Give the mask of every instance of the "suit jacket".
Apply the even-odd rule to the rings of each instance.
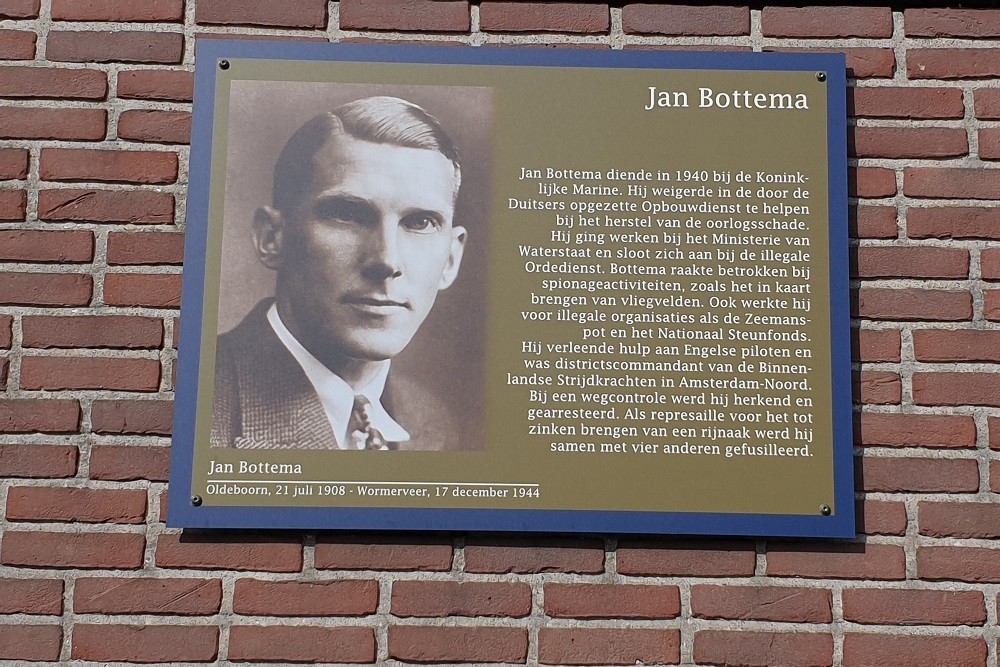
[[[248,448],[338,449],[336,438],[318,396],[301,367],[277,336],[265,317],[271,301],[260,302],[238,326],[217,339],[211,446]],[[387,412],[410,433],[410,441],[399,443],[400,450],[458,450],[461,446],[458,430],[444,403],[415,380],[390,372],[381,401]]]

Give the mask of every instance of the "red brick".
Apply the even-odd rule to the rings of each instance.
[[[847,77],[860,79],[875,78],[891,78],[895,70],[895,55],[892,49],[888,48],[862,47],[814,47],[806,49],[799,47],[766,47],[765,51],[778,52],[795,52],[815,54],[820,53],[843,53],[846,57]]]
[[[176,144],[190,144],[190,135],[191,115],[188,111],[150,110],[127,110],[120,115],[118,126],[118,138],[145,142]]]
[[[175,152],[150,152],[140,151],[42,148],[40,162],[40,176],[43,180],[56,181],[89,181],[150,184],[168,184],[177,181],[178,160]]]
[[[984,280],[1000,280],[1000,249],[996,248],[985,248],[981,250],[980,258],[981,270],[981,275]]]
[[[233,608],[234,613],[244,615],[277,616],[365,616],[376,612],[379,597],[378,582],[371,580],[364,581],[344,580],[310,581],[264,581],[244,578],[237,580],[234,593]]]
[[[243,571],[297,572],[302,570],[302,546],[299,542],[279,537],[246,536],[237,534],[211,535],[181,538],[179,534],[161,534],[158,540],[155,555],[156,567],[164,568],[206,569],[210,570],[223,569]]]
[[[876,206],[860,205],[849,207],[849,233],[856,238],[894,238],[898,237],[897,220],[897,208],[890,206]]]
[[[178,274],[106,274],[104,285],[104,302],[109,305],[126,306],[141,306],[153,308],[179,308],[182,277]]]
[[[963,239],[967,238],[1000,239],[1000,209],[981,207],[910,207],[907,212],[907,234],[911,238]]]
[[[10,360],[6,358],[2,358],[4,359],[0,359],[0,390],[6,390],[7,386]]]
[[[964,321],[972,319],[972,296],[967,290],[943,290],[908,288],[897,289],[889,288],[863,288],[859,290],[858,303],[858,316],[864,319],[887,320]]]
[[[694,661],[700,664],[729,665],[739,665],[745,667],[768,667],[779,664],[785,667],[828,667],[833,665],[833,639],[830,634],[812,633],[749,632],[745,631],[704,630],[696,633],[694,640]]]
[[[990,490],[994,493],[1000,493],[1000,461],[989,461],[989,482]]]
[[[881,667],[974,667],[986,665],[987,649],[985,639],[962,637],[846,633],[844,639],[844,667],[856,667],[876,665]]]
[[[0,18],[13,19],[24,19],[35,18],[39,16],[40,4],[40,0],[6,0],[0,7]]]
[[[901,394],[902,390],[900,377],[897,373],[885,371],[861,371],[853,374],[853,385],[855,398],[859,398],[861,404],[874,405],[899,404],[901,400]]]
[[[874,118],[927,119],[959,119],[964,117],[964,102],[962,89],[941,87],[927,88],[918,88],[887,86],[878,87],[851,87],[847,89],[848,97],[848,112],[850,116]]]
[[[160,379],[160,363],[158,359],[131,359],[100,357],[53,357],[27,356],[22,359],[21,389],[54,391],[70,389],[95,389],[129,391],[158,391]]]
[[[638,34],[658,34],[676,36],[740,36],[749,34],[750,22],[749,7],[717,6],[713,7],[678,5],[670,6],[640,3],[625,5],[622,10],[622,25],[625,33]]]
[[[24,107],[0,108],[0,139],[31,139],[76,140],[83,141],[104,139],[106,133],[107,113],[104,109],[59,109]]]
[[[865,457],[861,465],[861,488],[870,492],[905,493],[969,493],[979,491],[979,478],[977,462],[972,459],[946,459],[897,457],[885,458]]]
[[[991,78],[1000,75],[1000,57],[994,48],[930,48],[926,49],[910,48],[907,52],[907,78],[912,79],[962,79]]]
[[[489,541],[473,537],[467,541],[465,552],[466,571],[478,573],[510,573],[527,574],[549,572],[598,573],[604,570],[604,545],[602,540],[583,538],[546,538],[533,536],[522,538],[518,537],[500,538]]]
[[[907,37],[1000,37],[1000,11],[979,9],[973,10],[951,9],[905,9],[904,14],[904,29]]]
[[[982,88],[974,91],[974,111],[977,118],[981,120],[993,120],[1000,119],[1000,88]]]
[[[0,349],[9,349],[12,344],[12,329],[13,319],[12,315],[0,315]]]
[[[992,321],[996,321],[1000,320],[1000,290],[984,290],[984,319]]]
[[[861,413],[856,441],[866,446],[917,447],[942,447],[973,448],[976,444],[976,427],[972,416],[947,415],[880,413]]]
[[[848,168],[848,195],[863,198],[881,198],[894,196],[897,190],[895,172],[890,169],[875,167]]]
[[[21,531],[5,530],[2,540],[2,565],[42,568],[115,569],[140,569],[143,565],[145,538],[142,534]]]
[[[853,334],[852,356],[863,362],[900,362],[901,337],[899,329],[854,329]]]
[[[290,0],[277,4],[261,0],[237,2],[230,0],[201,0],[195,7],[195,22],[203,24],[248,25],[309,29],[310,28],[325,28],[327,19],[325,0]]]
[[[263,626],[235,626],[230,629],[229,660],[239,662],[306,662],[369,663],[374,661],[376,648],[374,630],[370,628],[355,627]]]
[[[63,610],[63,581],[59,580],[41,579],[0,579],[0,614],[61,615]]]
[[[973,583],[1000,583],[1000,554],[999,550],[974,547],[959,547],[944,546],[940,547],[920,547],[917,551],[917,573],[919,578],[927,580],[942,580],[961,581]]]
[[[969,168],[904,168],[904,195],[921,198],[956,198],[989,200],[1000,199],[1000,170]]]
[[[485,0],[480,5],[480,27],[483,31],[506,32],[520,32],[527,31],[581,33],[585,34],[606,33],[610,27],[610,12],[607,4],[586,4],[562,2],[545,3],[541,2],[515,2],[491,0]]]
[[[169,464],[170,448],[161,446],[108,445],[104,446],[94,446],[91,451],[89,470],[89,477],[93,479],[115,481],[132,481],[136,480],[165,481],[169,480]]]
[[[469,32],[471,25],[469,3],[464,0],[342,0],[340,4],[340,28],[347,30],[384,30],[438,32]]]
[[[822,544],[800,543],[778,543],[770,542],[768,546],[766,575],[778,577],[795,577],[825,579],[901,580],[905,578],[905,556],[902,547],[880,544],[826,543]]]
[[[982,128],[978,130],[979,158],[986,160],[993,160],[1000,159],[1000,128]]]
[[[183,20],[184,0],[147,0],[137,3],[123,3],[116,0],[52,0],[51,15],[54,20],[100,22],[178,22]]]
[[[37,36],[35,32],[12,30],[0,30],[0,59],[11,60],[30,60],[34,58]]]
[[[220,610],[222,594],[221,579],[171,578],[80,577],[76,580],[73,599],[75,613],[178,615],[182,616],[215,614]]]
[[[92,424],[94,432],[105,434],[130,434],[167,436],[171,434],[173,415],[173,402],[165,400],[95,400],[92,409]]]
[[[138,31],[102,31],[54,31],[49,33],[46,44],[46,58],[51,61],[97,63],[119,62],[172,64],[181,62],[184,48],[184,38],[181,33]]]
[[[675,586],[610,584],[562,584],[546,584],[544,590],[546,615],[557,618],[600,619],[618,618],[627,619],[669,619],[678,617],[681,611],[679,589]]]
[[[483,617],[496,616],[523,617],[530,614],[532,602],[531,590],[527,584],[514,582],[467,582],[443,581],[397,581],[393,583],[391,606],[392,614],[399,617],[445,617],[460,616]]]
[[[888,625],[983,625],[987,618],[983,594],[977,591],[908,590],[894,589],[845,589],[843,593],[843,611],[845,620],[865,624]]]
[[[857,248],[857,276],[863,278],[885,278],[890,277],[963,279],[969,277],[969,252],[965,249],[932,247],[928,246],[893,247],[888,246],[875,246]]]
[[[576,665],[678,664],[680,660],[680,632],[676,630],[643,629],[569,628],[542,628],[539,632],[539,662],[543,664]]]
[[[39,219],[54,222],[77,222],[155,224],[167,224],[173,222],[174,212],[174,202],[172,194],[142,190],[127,191],[80,189],[39,190]]]
[[[78,451],[75,445],[45,445],[11,444],[9,445],[0,445],[0,477],[15,478],[63,478],[72,477],[76,474]]]
[[[92,293],[92,278],[88,275],[63,273],[54,274],[44,273],[0,273],[0,305],[75,306],[84,306],[89,305]]]
[[[622,541],[617,552],[617,570],[619,574],[643,576],[686,576],[729,577],[752,576],[755,568],[755,552],[753,542],[722,540],[671,540],[667,541],[641,540],[637,541]]]
[[[26,179],[28,172],[28,167],[29,155],[27,150],[16,148],[5,148],[0,150],[0,180],[15,179]]]
[[[0,193],[0,220],[9,221],[21,221],[25,219],[26,215],[27,194],[25,190],[2,190]]]
[[[441,627],[419,626],[389,626],[388,649],[389,657],[404,662],[481,662],[526,663],[528,644],[527,630],[522,628],[492,627]]]
[[[984,330],[951,330],[930,329],[913,331],[913,337],[915,358],[919,361],[936,362],[986,361],[1000,361],[1000,332]]]
[[[951,537],[993,539],[1000,537],[1000,505],[987,503],[921,502],[918,507],[920,534],[932,537]]]
[[[0,659],[35,661],[55,661],[59,659],[62,641],[62,627],[55,625],[0,625]]]
[[[847,37],[886,38],[892,36],[892,13],[888,7],[810,7],[804,8],[782,7],[765,7],[762,13],[762,29],[765,37],[811,37],[824,38]]]
[[[194,78],[192,72],[175,70],[130,70],[118,72],[117,95],[121,98],[190,102],[193,98],[193,90]]]
[[[995,384],[1000,375],[993,373],[942,373],[920,372],[913,374],[913,402],[918,405],[967,405],[1000,406],[1000,386]]]
[[[69,99],[102,100],[106,97],[108,86],[106,73],[99,70],[78,68],[70,69],[22,66],[0,67],[0,97],[15,98],[46,98]]]
[[[39,316],[25,315],[22,320],[22,346],[28,348],[88,348],[157,349],[163,344],[163,321],[156,318],[136,316]]]
[[[832,593],[823,589],[764,586],[696,585],[691,588],[691,608],[693,617],[709,619],[747,620],[804,623],[828,623],[832,621]]]
[[[66,230],[54,231],[20,230],[0,230],[0,260],[23,262],[83,263],[92,261],[94,249],[93,232],[85,230]]]
[[[962,128],[947,128],[933,127],[929,128],[885,127],[860,126],[853,128],[848,137],[848,147],[849,155],[865,158],[886,158],[890,159],[958,157],[968,155],[969,148],[966,130]]]
[[[452,546],[450,541],[439,541],[435,538],[423,537],[362,535],[364,536],[323,536],[315,547],[315,568],[320,569],[417,571],[449,571],[452,566]]]
[[[900,502],[868,500],[857,503],[857,517],[858,533],[866,535],[893,535],[900,536],[905,534],[907,526],[907,519],[905,506]]]
[[[101,523],[116,523],[135,524],[144,522],[146,511],[146,491],[136,489],[106,489],[34,487],[12,487],[8,492],[6,515],[9,521],[23,521]]]
[[[107,256],[108,263],[112,265],[139,265],[170,264],[177,265],[183,263],[184,236],[180,233],[134,232],[117,233],[113,232],[108,235]]]
[[[80,407],[78,401],[74,400],[0,398],[0,433],[73,433],[77,431],[80,417]]]
[[[98,662],[138,662],[142,663],[163,662],[169,663],[214,661],[218,653],[218,628],[210,625],[187,626],[175,625],[120,625],[75,623],[73,630],[71,655],[74,659]]]

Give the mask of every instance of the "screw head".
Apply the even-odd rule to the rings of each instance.
[[[832,510],[830,506],[825,504],[824,504],[820,506],[820,513],[824,516],[829,516],[832,514]]]
[[[218,65],[221,70],[225,70],[229,69],[230,65],[229,61],[225,59],[223,59],[218,62]]]
[[[827,74],[824,72],[817,72],[816,75],[817,80],[821,82],[825,82],[827,78]]]
[[[201,506],[203,501],[201,497],[197,495],[193,495],[191,499],[191,504],[196,507]]]

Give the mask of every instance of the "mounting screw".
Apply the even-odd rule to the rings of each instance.
[[[196,507],[201,506],[202,504],[202,499],[199,495],[194,495],[191,499],[191,504]]]
[[[230,66],[229,60],[223,59],[218,62],[219,69],[224,70],[228,70]]]
[[[821,71],[822,72],[817,72],[816,75],[817,80],[821,82],[825,82],[827,78],[827,74],[826,73]],[[222,68],[225,69],[225,67]]]
[[[820,506],[820,513],[824,516],[830,516],[832,512],[831,506],[824,504]]]

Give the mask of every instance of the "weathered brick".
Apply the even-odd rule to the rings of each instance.
[[[145,142],[175,144],[190,144],[191,113],[184,111],[155,110],[125,110],[119,118],[118,127],[118,138]]]
[[[79,577],[76,581],[73,598],[73,605],[75,613],[177,615],[182,616],[215,614],[220,610],[222,595],[221,579],[173,578]]]
[[[603,571],[604,563],[603,541],[593,539],[519,537],[490,539],[470,538],[467,542],[465,551],[466,571],[480,573],[517,573],[522,574],[550,572],[596,573]]]
[[[494,627],[442,627],[420,626],[389,626],[388,649],[389,657],[405,662],[479,662],[526,663],[528,644],[527,630],[522,628]]]
[[[164,336],[162,319],[138,316],[41,316],[27,315],[22,318],[22,346],[26,348],[87,348],[156,349],[162,345]]]
[[[190,102],[193,98],[193,90],[194,78],[192,72],[176,70],[130,70],[119,72],[117,82],[117,95],[121,98],[174,101],[179,102]]]
[[[121,306],[142,306],[152,308],[179,308],[181,285],[181,276],[177,274],[106,274],[104,284],[104,304]]]
[[[145,538],[140,534],[24,531],[7,530],[2,538],[2,565],[42,568],[117,569],[140,569],[143,565]]]
[[[539,632],[539,662],[543,664],[566,665],[623,665],[646,664],[677,664],[680,659],[680,632],[676,630],[645,629],[575,628],[542,628]]]
[[[0,18],[11,19],[27,19],[39,17],[40,5],[40,0],[6,0],[0,7]]]
[[[858,533],[866,535],[904,535],[907,528],[907,519],[905,507],[902,502],[867,500],[857,503],[857,519]]]
[[[393,615],[400,617],[505,616],[512,617],[523,617],[529,615],[531,610],[531,589],[526,583],[510,582],[404,581],[395,581],[392,588],[391,610]]]
[[[957,198],[991,200],[1000,198],[1000,170],[968,168],[904,168],[904,192],[907,196],[923,198]]]
[[[378,584],[375,580],[280,581],[266,581],[244,578],[236,581],[233,603],[233,612],[243,615],[276,616],[365,616],[376,612],[379,597]]]
[[[851,87],[847,89],[848,107],[848,115],[866,118],[933,119],[959,119],[964,117],[964,104],[962,89],[938,87],[930,88],[887,86],[876,87]]]
[[[1000,538],[1000,505],[985,503],[921,502],[918,506],[918,521],[920,534],[932,537],[951,537],[993,539]]]
[[[8,520],[15,521],[104,523],[138,524],[144,522],[146,511],[146,491],[137,489],[110,489],[31,487],[15,487],[8,490],[6,514]]]
[[[387,535],[339,536],[328,535],[320,538],[315,547],[315,565],[318,569],[421,571],[446,571],[452,568],[452,547],[451,542],[432,537],[402,536]]]
[[[26,190],[0,190],[0,221],[20,221],[24,220],[26,216],[27,194]]]
[[[13,316],[8,314],[9,315],[0,315],[0,349],[9,349],[12,345],[13,336],[12,332]]]
[[[183,20],[184,0],[147,0],[137,3],[123,3],[116,0],[52,0],[51,15],[54,20],[100,22],[178,22]]]
[[[983,594],[977,591],[910,590],[895,589],[847,589],[842,592],[844,620],[863,624],[892,625],[983,625],[987,618]]]
[[[976,38],[1000,36],[1000,11],[979,9],[972,10],[954,9],[922,8],[918,9],[905,9],[904,14],[904,30],[907,37],[969,37]]]
[[[848,138],[848,149],[849,155],[865,158],[909,159],[907,158],[941,158],[965,156],[969,153],[968,137],[965,128],[887,127],[859,126],[851,129]]]
[[[978,131],[979,158],[986,160],[993,160],[1000,159],[1000,128],[981,128]]]
[[[173,415],[173,402],[164,400],[95,400],[92,409],[92,424],[94,432],[108,434],[130,434],[167,436],[171,434]]]
[[[729,540],[641,540],[621,542],[617,552],[617,569],[620,574],[643,576],[688,576],[729,577],[752,576],[755,568],[755,553],[753,542]]]
[[[622,10],[622,25],[624,32],[635,34],[657,34],[677,36],[735,36],[748,35],[750,26],[749,7],[723,6],[708,7],[683,5],[662,5],[638,3],[625,5]]]
[[[984,319],[992,321],[1000,321],[1000,290],[984,290]]]
[[[75,306],[84,306],[90,303],[93,285],[91,275],[61,273],[57,274],[39,273],[0,273],[0,305]]]
[[[961,581],[973,583],[1000,583],[1000,552],[994,549],[967,547],[942,546],[940,547],[919,547],[917,551],[917,574],[920,579]]]
[[[1000,332],[985,330],[958,330],[926,329],[913,332],[914,355],[918,361],[937,362],[986,361],[1000,361]]]
[[[61,230],[57,231],[13,229],[14,230],[0,230],[0,261],[51,263],[84,263],[92,261],[94,250],[93,232],[86,230]]]
[[[448,32],[469,32],[471,25],[469,3],[465,0],[342,0],[340,4],[340,28],[348,30],[383,30],[406,31]]]
[[[373,629],[358,627],[260,626],[235,626],[230,629],[229,660],[241,662],[305,662],[370,663],[375,660],[375,638]]]
[[[829,634],[821,633],[765,632],[715,630],[701,630],[694,635],[694,661],[700,664],[729,665],[740,665],[744,667],[769,667],[773,665],[781,665],[789,667],[833,667],[833,637]]]
[[[907,78],[912,79],[966,79],[991,78],[1000,75],[1000,55],[992,48],[909,48],[907,52]]]
[[[856,434],[859,443],[868,446],[913,447],[942,447],[973,448],[976,443],[976,427],[972,416],[923,414],[877,413],[861,413]]]
[[[852,333],[852,356],[863,362],[896,362],[900,360],[901,338],[900,329],[854,329]]]
[[[898,236],[897,222],[898,210],[892,206],[857,205],[849,207],[849,233],[856,238],[894,238]]]
[[[113,232],[108,235],[107,252],[107,262],[112,265],[143,265],[166,264],[177,265],[183,263],[184,236],[180,233],[136,232]]]
[[[35,56],[35,51],[37,36],[34,32],[15,30],[0,30],[0,59],[11,60],[32,60]]]
[[[802,623],[828,623],[832,621],[832,593],[825,589],[799,588],[768,586],[694,585],[691,590],[691,610],[694,617],[710,619],[748,620]]]
[[[105,139],[108,112],[102,109],[59,109],[27,107],[0,108],[0,139],[16,139],[67,140],[88,141]]]
[[[279,4],[258,0],[246,2],[230,0],[203,0],[197,3],[195,10],[195,22],[203,24],[246,25],[310,29],[308,28],[325,28],[326,20],[326,0],[288,0]]]
[[[986,665],[987,649],[984,638],[939,636],[901,635],[846,633],[844,639],[844,667],[858,667],[872,665],[888,667],[940,667],[949,666],[974,667]]]
[[[990,490],[994,493],[1000,493],[1000,461],[989,461],[989,484]]]
[[[894,196],[897,192],[895,171],[879,167],[857,167],[848,169],[848,194],[853,197],[870,198],[881,198]]]
[[[1000,88],[982,88],[974,91],[974,111],[977,118],[981,120],[993,120],[1000,119]]]
[[[0,66],[0,97],[11,98],[46,98],[100,100],[105,98],[108,89],[107,74],[101,70],[77,68],[70,69],[22,66]]]
[[[980,254],[980,267],[981,277],[985,280],[1000,280],[1000,248],[983,248]]]
[[[80,413],[79,402],[75,400],[0,398],[0,433],[75,433],[79,425]]]
[[[609,32],[610,24],[610,12],[607,4],[587,4],[563,2],[544,3],[540,2],[515,2],[492,0],[484,0],[480,5],[480,28],[484,31],[507,32],[522,32],[526,31],[580,33],[588,34]]]
[[[883,458],[865,457],[860,465],[861,489],[872,492],[903,493],[970,493],[978,491],[979,487],[978,467],[976,461],[971,459],[946,459],[899,457]]]
[[[967,238],[1000,239],[1000,209],[989,207],[912,207],[907,210],[906,221],[907,235],[911,238],[965,239]]]
[[[120,625],[75,623],[73,630],[71,655],[74,659],[98,662],[130,662],[151,663],[209,662],[215,660],[218,654],[218,628],[211,625]]]
[[[972,294],[964,290],[944,290],[909,288],[896,289],[888,288],[865,288],[860,289],[857,301],[857,315],[863,319],[888,320],[962,321],[972,319]]]
[[[72,477],[76,474],[78,453],[77,447],[72,445],[48,445],[10,444],[0,446],[0,476],[10,478],[63,478]]]
[[[1000,375],[993,373],[918,372],[913,374],[913,400],[916,405],[969,405],[1000,406],[1000,386],[995,384]]]
[[[857,247],[856,275],[861,278],[885,278],[889,277],[963,279],[969,276],[969,251],[965,249],[922,246],[894,247],[889,246]]]
[[[62,641],[62,628],[57,625],[0,625],[0,659],[34,661],[55,661],[59,659]]]
[[[104,445],[92,447],[89,469],[89,477],[96,480],[123,481],[145,480],[154,481],[167,481],[169,477],[169,463],[170,451],[169,447],[124,445]]]
[[[563,584],[554,583],[544,585],[545,615],[558,618],[601,619],[615,618],[630,619],[669,619],[678,617],[681,611],[679,589],[675,586],[608,584]]]
[[[175,152],[152,152],[140,151],[43,148],[40,157],[40,176],[43,180],[56,181],[88,181],[147,184],[168,184],[177,181],[178,160]]]
[[[894,51],[890,48],[864,47],[813,47],[806,49],[799,47],[766,47],[765,51],[780,52],[799,52],[815,54],[820,53],[843,53],[846,57],[847,76],[851,78],[863,79],[874,78],[891,78],[895,71],[896,62]]]
[[[62,580],[31,578],[33,579],[8,579],[0,579],[0,614],[57,615],[61,615],[63,610],[63,591],[64,585]]]
[[[766,572],[767,576],[825,579],[901,580],[905,578],[905,556],[902,547],[880,544],[870,544],[831,543],[825,544],[769,542],[768,547]]]
[[[0,150],[0,180],[17,179],[22,179],[27,178],[29,162],[29,155],[27,150],[18,148],[5,148]]]
[[[286,572],[299,572],[302,568],[302,546],[299,542],[280,537],[247,536],[238,534],[212,535],[189,537],[176,534],[161,534],[158,539],[155,554],[156,567],[162,568]]]
[[[105,31],[55,31],[49,32],[46,43],[46,56],[49,61],[107,63],[112,62],[173,64],[182,62],[184,46],[184,38],[181,33],[140,31]]]
[[[763,35],[767,37],[807,37],[824,38],[847,37],[886,38],[892,36],[892,13],[888,7],[765,7],[761,15]]]
[[[22,358],[21,379],[21,388],[31,390],[100,389],[126,391],[158,391],[160,380],[160,362],[156,359],[131,359],[100,357],[54,357],[26,356]]]
[[[172,194],[142,190],[102,190],[65,188],[67,189],[40,190],[38,194],[39,219],[43,221],[148,224],[168,224],[174,221],[174,200]]]
[[[853,374],[853,388],[855,397],[859,399],[861,404],[874,405],[899,404],[901,400],[901,378],[897,373],[886,371],[861,371]]]

